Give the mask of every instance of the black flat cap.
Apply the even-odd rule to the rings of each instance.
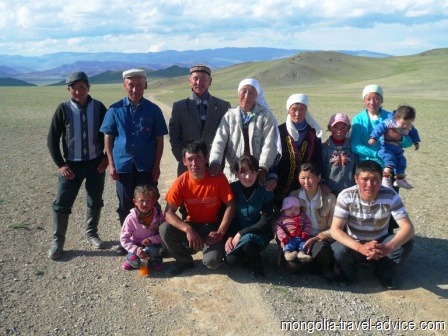
[[[67,86],[69,86],[79,81],[83,81],[87,80],[88,82],[88,76],[83,72],[75,72],[67,76],[66,81]]]

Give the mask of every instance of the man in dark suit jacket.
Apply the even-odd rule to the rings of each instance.
[[[207,145],[209,151],[222,117],[228,110],[231,106],[229,102],[223,100],[215,97],[209,94],[208,89],[212,83],[211,70],[206,66],[201,64],[190,67],[190,74],[189,81],[192,92],[189,98],[178,101],[173,104],[172,113],[169,123],[169,133],[172,152],[178,162],[178,168],[177,173],[179,177],[187,169],[182,160],[182,149],[185,143],[195,140],[203,140]]]

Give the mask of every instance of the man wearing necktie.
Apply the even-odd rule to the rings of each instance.
[[[179,176],[187,170],[182,161],[182,149],[185,144],[194,140],[203,140],[207,145],[209,151],[221,119],[231,106],[229,102],[220,99],[211,95],[208,90],[212,82],[211,72],[210,68],[202,64],[198,64],[190,68],[189,83],[192,91],[190,97],[173,103],[172,114],[169,123],[169,133],[172,152],[178,162],[178,167],[177,174]]]

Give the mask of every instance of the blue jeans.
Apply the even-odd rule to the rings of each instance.
[[[406,169],[407,161],[404,155],[404,151],[402,147],[386,143],[383,143],[378,151],[378,156],[383,160],[385,165],[394,167],[395,174],[400,175],[404,175]]]
[[[303,249],[303,247],[306,241],[299,237],[291,237],[291,238],[287,244],[285,244],[284,251],[302,251]]]
[[[104,204],[102,196],[103,194],[105,177],[105,173],[100,173],[97,169],[102,160],[102,156],[92,160],[76,162],[74,161],[68,161],[67,163],[75,175],[73,179],[69,180],[65,179],[62,174],[58,173],[58,186],[56,199],[54,201],[52,207],[56,213],[67,214],[71,214],[72,207],[75,201],[83,181],[85,180],[86,198],[87,207],[94,209],[102,208]]]
[[[116,190],[119,201],[119,205],[117,210],[120,220],[121,225],[123,225],[124,221],[132,208],[134,207],[133,201],[135,188],[140,185],[151,184],[157,187],[157,182],[154,183],[152,177],[152,172],[145,171],[139,172],[134,165],[132,173],[119,173],[119,180],[116,181]]]
[[[152,262],[158,262],[158,263],[162,262],[162,258],[160,256],[160,250],[162,246],[161,244],[152,244],[149,246],[145,246],[144,249],[148,256],[149,256],[149,260]],[[128,252],[126,259],[127,262],[134,268],[139,268],[140,266],[140,258],[136,255],[130,252]],[[131,257],[134,256],[134,258]]]

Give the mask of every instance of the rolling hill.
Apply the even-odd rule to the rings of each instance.
[[[293,56],[279,60],[262,62],[244,63],[216,70],[214,77],[213,85],[224,89],[237,87],[239,81],[243,78],[257,78],[265,87],[283,87],[313,85],[337,86],[343,84],[357,83],[364,81],[374,81],[379,78],[384,82],[397,80],[406,74],[406,82],[402,83],[403,89],[410,85],[415,87],[428,85],[446,87],[448,75],[448,48],[432,50],[411,56],[399,56],[380,58],[376,58],[353,56],[335,52],[303,52]]]
[[[236,87],[241,79],[250,77],[258,79],[265,87],[284,87],[310,85],[333,85],[336,89],[338,84],[348,84],[381,79],[383,83],[389,81],[398,81],[400,77],[406,74],[406,81],[402,83],[403,91],[408,86],[418,87],[437,86],[446,87],[448,72],[448,48],[432,50],[411,56],[394,56],[381,58],[354,56],[337,52],[303,52],[284,58],[267,61],[255,62],[246,62],[213,70],[213,86],[225,89]],[[155,86],[168,85],[185,84],[184,76],[188,75],[188,68],[172,66],[165,69],[155,70],[147,69],[148,79]],[[92,84],[122,83],[121,71],[108,70],[94,76],[89,76]],[[52,85],[65,85],[64,79]],[[3,79],[2,83],[11,83]]]
[[[12,78],[8,77],[6,78],[0,77],[0,87],[3,86],[37,86],[34,84],[28,83],[28,82],[17,79]]]
[[[234,104],[237,97],[235,92],[240,81],[245,78],[255,78],[259,80],[264,89],[268,99],[275,106],[283,106],[286,92],[301,92],[318,95],[320,91],[325,92],[328,98],[350,95],[369,83],[377,83],[387,88],[387,96],[400,96],[403,102],[407,102],[416,90],[428,97],[439,100],[444,98],[441,92],[448,92],[448,48],[431,50],[420,54],[408,56],[377,58],[353,56],[334,52],[303,52],[285,59],[262,62],[250,62],[213,70],[213,79],[212,90],[216,95],[218,91],[222,98],[230,101]],[[168,93],[159,95],[161,101],[170,102],[180,99],[188,93],[187,78],[183,77],[160,79],[150,84],[150,86]],[[328,109],[334,105],[329,101]]]
[[[114,53],[110,52],[94,53],[82,53],[62,52],[38,56],[0,55],[0,76],[6,77],[6,72],[2,73],[2,66],[14,71],[23,77],[44,76],[57,76],[62,74],[63,78],[68,72],[83,70],[90,75],[95,75],[108,70],[112,71],[140,67],[155,70],[166,68],[173,65],[189,68],[193,64],[203,63],[213,68],[219,68],[250,61],[263,61],[289,57],[305,50],[296,49],[263,48],[220,48],[216,49],[192,50],[182,51],[170,50],[158,52],[138,53]],[[388,55],[363,50],[358,51],[340,51],[345,54],[374,57],[384,57]]]

